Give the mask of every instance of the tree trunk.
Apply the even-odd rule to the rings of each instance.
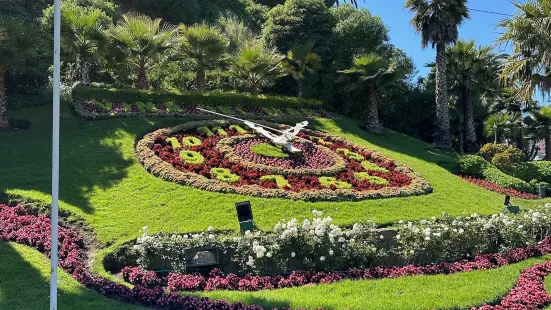
[[[303,96],[303,84],[301,79],[299,79],[297,80],[298,88],[298,94],[297,94],[299,98],[302,98]]]
[[[81,60],[81,84],[84,85],[88,85],[90,82],[89,76],[89,72],[91,64],[90,58],[87,56],[83,56]]]
[[[137,78],[137,85],[138,89],[145,90],[149,89],[149,85],[147,76],[147,72],[145,64],[141,64],[138,69]]]
[[[4,128],[9,127],[8,117],[7,114],[7,101],[5,89],[5,70],[1,68],[0,69],[0,128]]]
[[[203,91],[206,87],[206,82],[205,71],[203,70],[199,70],[196,72],[195,85],[197,90]]]
[[[545,155],[544,160],[550,161],[551,159],[551,133],[548,133],[546,137],[545,138],[545,150],[546,154]]]
[[[436,120],[437,131],[435,134],[435,142],[434,140],[435,147],[443,149],[451,149],[450,119],[449,112],[447,91],[446,68],[445,43],[438,43],[436,47],[437,51],[436,60],[436,91],[435,95],[436,99],[436,112],[437,122]]]
[[[479,148],[476,135],[476,131],[474,121],[474,109],[472,101],[471,93],[469,90],[465,90],[464,98],[465,102],[464,118],[465,134],[465,151],[468,153],[476,153]]]
[[[367,119],[365,123],[366,127],[369,131],[378,135],[382,134],[382,127],[380,124],[378,117],[378,107],[376,91],[373,87],[369,91],[368,108],[368,112]]]

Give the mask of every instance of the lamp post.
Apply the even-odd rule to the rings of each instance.
[[[52,193],[51,216],[51,263],[50,286],[50,310],[57,310],[58,276],[57,278],[58,256],[58,212],[59,190],[59,138],[60,106],[60,41],[61,19],[61,0],[54,0],[54,46],[53,61],[54,65],[53,78],[53,125],[52,132],[53,136],[52,141]]]
[[[493,125],[494,131],[495,140],[494,138],[494,144],[497,144],[497,127],[498,127],[495,121]]]

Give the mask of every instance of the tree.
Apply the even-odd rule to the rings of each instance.
[[[247,25],[234,14],[225,14],[218,19],[217,23],[220,27],[223,32],[229,40],[228,52],[232,53],[247,45],[252,41],[258,40],[258,35],[253,32]]]
[[[39,27],[36,23],[16,18],[0,18],[0,128],[9,126],[7,112],[7,99],[5,89],[5,77],[7,72],[18,73],[25,71],[39,70],[45,70],[46,64],[44,57],[43,35]]]
[[[535,0],[522,3],[514,3],[518,10],[517,14],[510,18],[505,19],[498,25],[505,31],[497,41],[506,44],[511,44],[513,48],[513,54],[507,61],[502,77],[506,84],[520,88],[520,96],[526,99],[530,99],[535,91],[539,90],[544,94],[548,94],[551,90],[551,59],[549,56],[551,52],[551,4],[550,0]]]
[[[545,152],[546,152],[544,160],[551,160],[551,106],[543,107],[537,111],[533,111],[529,117],[525,121],[530,128],[535,138],[544,139],[546,148]]]
[[[376,134],[381,134],[382,130],[378,115],[378,100],[379,92],[386,87],[404,76],[404,72],[400,69],[397,60],[390,60],[383,55],[371,53],[370,54],[362,55],[354,59],[352,68],[341,72],[351,77],[351,82],[345,87],[349,91],[358,91],[362,96],[366,96],[367,106],[367,117],[365,124],[368,130]]]
[[[62,31],[61,44],[63,52],[71,56],[75,56],[79,66],[81,84],[86,85],[90,83],[89,73],[90,67],[95,57],[103,55],[108,47],[108,39],[105,33],[105,28],[109,25],[104,21],[109,19],[104,11],[90,7],[82,7],[72,3],[67,3],[67,5],[63,5],[62,12]]]
[[[241,47],[233,58],[230,68],[229,73],[230,80],[235,89],[242,90],[255,94],[259,94],[263,90],[273,85],[276,79],[282,76],[280,64],[283,56],[278,54],[275,50],[266,49],[260,42],[254,43],[252,41],[250,45]]]
[[[474,119],[474,106],[475,102],[480,102],[483,96],[488,98],[497,97],[500,88],[499,81],[499,76],[501,69],[501,55],[497,55],[492,52],[492,47],[488,46],[484,46],[476,47],[474,40],[469,41],[458,41],[453,47],[448,47],[446,51],[448,79],[451,92],[457,96],[459,105],[459,110],[463,112],[462,133],[464,142],[462,146],[466,152],[471,153],[477,152],[479,148]]]
[[[219,28],[210,26],[206,24],[201,24],[188,27],[182,25],[179,29],[181,35],[178,44],[178,50],[193,61],[192,67],[196,74],[195,81],[196,88],[200,90],[204,90],[206,85],[205,71],[217,68],[220,64],[229,44],[229,40],[224,36]]]
[[[337,23],[333,31],[333,36],[332,41],[335,52],[335,59],[342,68],[349,68],[355,55],[366,54],[373,52],[378,51],[383,44],[389,40],[387,27],[383,22],[380,17],[373,15],[365,9],[355,9],[349,4],[331,8],[330,11]]]
[[[298,97],[302,97],[303,93],[304,79],[315,70],[321,68],[321,60],[320,56],[313,52],[314,41],[309,41],[302,45],[296,45],[289,51],[281,63],[281,65],[284,71],[295,79],[298,85]]]
[[[322,0],[288,0],[283,5],[279,5],[270,10],[267,15],[267,20],[263,32],[263,38],[265,46],[276,47],[280,52],[285,53],[295,46],[308,41],[313,41],[317,43],[314,48],[314,52],[322,57],[324,62],[328,63],[332,60],[333,54],[331,40],[333,31],[336,21]]]
[[[109,32],[114,45],[122,54],[123,59],[135,72],[137,76],[137,87],[140,89],[148,89],[149,85],[147,75],[149,68],[171,47],[172,39],[174,35],[175,27],[167,23],[163,23],[161,19],[152,19],[144,15],[136,14],[131,14],[123,15],[122,20]]]
[[[426,47],[430,42],[433,48],[436,47],[436,88],[437,130],[435,138],[435,146],[439,148],[450,149],[451,145],[450,122],[447,88],[446,73],[446,58],[445,54],[446,46],[456,42],[458,38],[458,27],[469,15],[466,5],[467,0],[429,0],[407,0],[406,5],[414,15],[411,22],[416,31],[421,34],[422,47]]]

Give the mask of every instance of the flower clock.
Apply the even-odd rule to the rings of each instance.
[[[297,200],[324,201],[356,200],[427,194],[433,191],[428,182],[408,168],[388,158],[377,152],[354,144],[341,137],[313,130],[304,130],[292,144],[302,152],[292,153],[247,129],[242,126],[224,121],[199,121],[183,124],[175,127],[161,129],[146,135],[137,145],[136,151],[140,161],[149,172],[164,179],[204,190],[227,193],[235,193],[255,196],[285,198]],[[282,124],[279,129],[286,129]],[[278,125],[268,124],[273,127]]]

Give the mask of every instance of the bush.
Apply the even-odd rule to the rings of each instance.
[[[27,94],[14,94],[8,96],[8,108],[11,110],[23,109],[24,108],[40,106],[47,105],[52,103],[52,91],[41,91],[37,93]]]
[[[551,183],[551,161],[531,161],[513,165],[506,170],[506,172],[515,177],[530,183],[534,180],[538,182],[542,182]]]
[[[495,184],[505,188],[514,189],[523,192],[530,193],[534,193],[534,187],[528,183],[520,179],[507,174],[503,172],[480,156],[476,155],[461,156],[459,160],[460,172],[465,175],[477,178],[481,178],[488,181],[495,183]]]
[[[493,157],[497,154],[501,153],[508,149],[508,146],[504,144],[500,144],[488,143],[481,148],[478,154],[486,160],[490,162],[492,161]]]
[[[73,101],[78,102],[88,100],[119,102],[136,102],[159,103],[176,102],[191,106],[216,106],[220,105],[225,106],[231,106],[254,107],[265,106],[283,108],[307,108],[311,109],[322,108],[323,102],[316,100],[291,97],[270,96],[262,95],[253,95],[224,92],[200,92],[196,91],[182,92],[154,91],[147,91],[131,89],[110,89],[80,86],[72,90]]]
[[[525,154],[519,149],[515,147],[508,147],[506,150],[493,156],[491,162],[497,167],[502,170],[505,170],[515,164],[518,164],[526,160]]]

